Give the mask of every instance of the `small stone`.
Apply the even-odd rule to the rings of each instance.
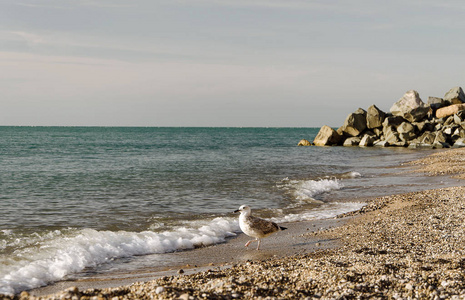
[[[155,289],[155,293],[157,294],[160,294],[164,292],[165,290],[165,288],[161,286],[159,286]]]
[[[67,288],[65,291],[72,294],[76,294],[80,292],[79,291],[78,287],[74,286],[73,287]]]
[[[189,294],[187,293],[180,295],[178,299],[183,300],[189,300]]]

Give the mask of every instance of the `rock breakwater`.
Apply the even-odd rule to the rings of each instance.
[[[301,141],[299,145],[333,146],[337,145],[348,146],[359,146],[363,147],[372,146],[386,147],[391,146],[415,148],[425,147],[434,148],[465,147],[465,94],[461,87],[454,87],[446,93],[443,98],[435,97],[428,97],[427,103],[423,102],[418,92],[414,90],[407,91],[398,101],[393,104],[388,113],[382,111],[375,105],[370,106],[367,110],[361,108],[348,115],[343,125],[336,130],[326,125],[322,127],[312,143],[305,143]]]

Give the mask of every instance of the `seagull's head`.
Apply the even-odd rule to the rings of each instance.
[[[251,210],[251,208],[250,207],[246,205],[241,205],[243,206],[240,206],[238,210],[234,211],[235,213],[240,212],[242,215],[242,213],[246,214],[250,214]]]

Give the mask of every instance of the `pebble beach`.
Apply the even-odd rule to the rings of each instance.
[[[360,210],[337,217],[346,220],[342,225],[321,230],[303,230],[299,238],[311,240],[338,241],[331,247],[317,248],[311,252],[283,257],[250,260],[233,264],[226,268],[213,268],[187,275],[164,276],[157,279],[113,288],[91,289],[68,288],[58,293],[36,297],[27,292],[12,296],[3,296],[4,299],[295,299],[465,299],[465,186],[443,188],[405,194],[379,197],[367,200],[367,205]],[[425,176],[446,175],[464,179],[465,172],[463,161],[465,149],[453,149],[439,152],[412,163],[416,172],[424,172]]]

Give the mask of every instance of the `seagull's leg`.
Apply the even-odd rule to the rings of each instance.
[[[260,244],[260,239],[257,239],[258,243],[257,250],[259,250]]]
[[[245,247],[248,247],[252,241],[255,241],[253,240],[249,240],[245,245]]]

